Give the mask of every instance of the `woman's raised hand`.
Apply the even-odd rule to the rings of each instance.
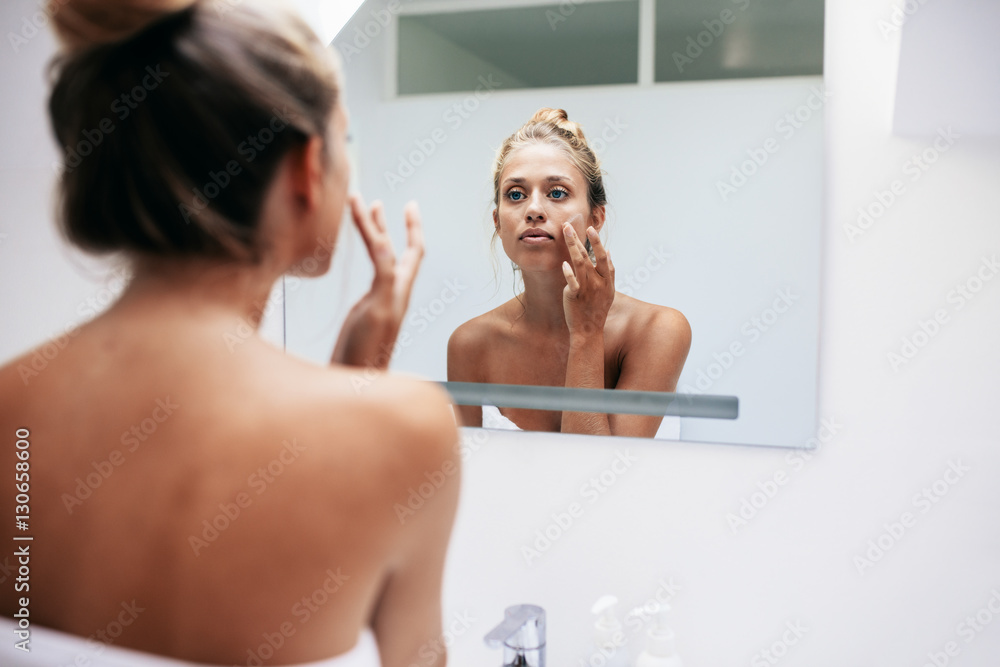
[[[583,243],[570,223],[566,221],[563,225],[564,238],[569,250],[571,262],[564,262],[562,267],[567,284],[563,292],[564,310],[571,337],[577,335],[603,334],[605,322],[615,296],[614,268],[607,251],[601,242],[597,231],[592,227],[587,227],[587,234],[594,252],[596,263],[592,262]]]
[[[332,356],[333,363],[384,369],[388,367],[394,345],[409,303],[411,292],[424,252],[424,242],[421,221],[417,204],[411,201],[404,209],[407,232],[407,247],[397,260],[386,225],[382,203],[375,201],[369,213],[359,195],[351,195],[350,202],[353,220],[361,235],[374,266],[374,276],[371,288],[352,309],[346,319]]]

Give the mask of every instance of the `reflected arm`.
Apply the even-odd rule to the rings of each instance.
[[[455,382],[483,382],[483,366],[485,359],[479,347],[473,321],[469,321],[457,328],[449,338],[447,352],[447,380]],[[456,417],[460,426],[475,427],[482,427],[482,406],[455,406]]]
[[[638,327],[629,337],[630,345],[624,353],[620,375],[615,389],[649,391],[674,392],[689,351],[691,340],[691,328],[684,315],[674,309],[663,307],[656,307],[642,327]],[[613,414],[609,416],[612,435],[655,438],[663,417],[627,414]]]
[[[566,375],[565,387],[604,389],[604,338],[603,329],[591,334],[571,335]],[[611,425],[610,415],[599,413],[562,412],[561,432],[597,435],[614,435]]]

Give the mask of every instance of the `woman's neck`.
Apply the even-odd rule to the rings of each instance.
[[[561,267],[553,271],[521,272],[525,288],[522,299],[525,310],[523,321],[532,328],[554,333],[568,332],[563,303],[563,292],[567,283]]]
[[[144,259],[133,263],[132,279],[121,298],[108,313],[143,313],[158,317],[204,317],[241,321],[255,329],[259,326],[273,286],[283,272],[268,261],[257,265],[197,259],[172,260]]]

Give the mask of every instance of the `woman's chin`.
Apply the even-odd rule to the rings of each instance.
[[[520,269],[522,273],[552,273],[557,272],[562,275],[562,258],[554,257],[548,257],[544,258],[538,257],[524,257],[523,255],[517,259],[511,258],[515,265]]]

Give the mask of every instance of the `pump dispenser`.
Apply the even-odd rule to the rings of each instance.
[[[667,626],[667,614],[670,609],[669,604],[658,602],[655,619],[647,634],[646,648],[639,656],[634,667],[682,667],[682,662],[676,651],[674,642],[675,638],[673,631]]]
[[[625,635],[616,613],[618,599],[612,595],[605,595],[596,601],[592,607],[591,612],[597,617],[594,624],[595,650],[607,658],[604,663],[608,667],[629,667],[629,659],[627,649],[625,645]]]

